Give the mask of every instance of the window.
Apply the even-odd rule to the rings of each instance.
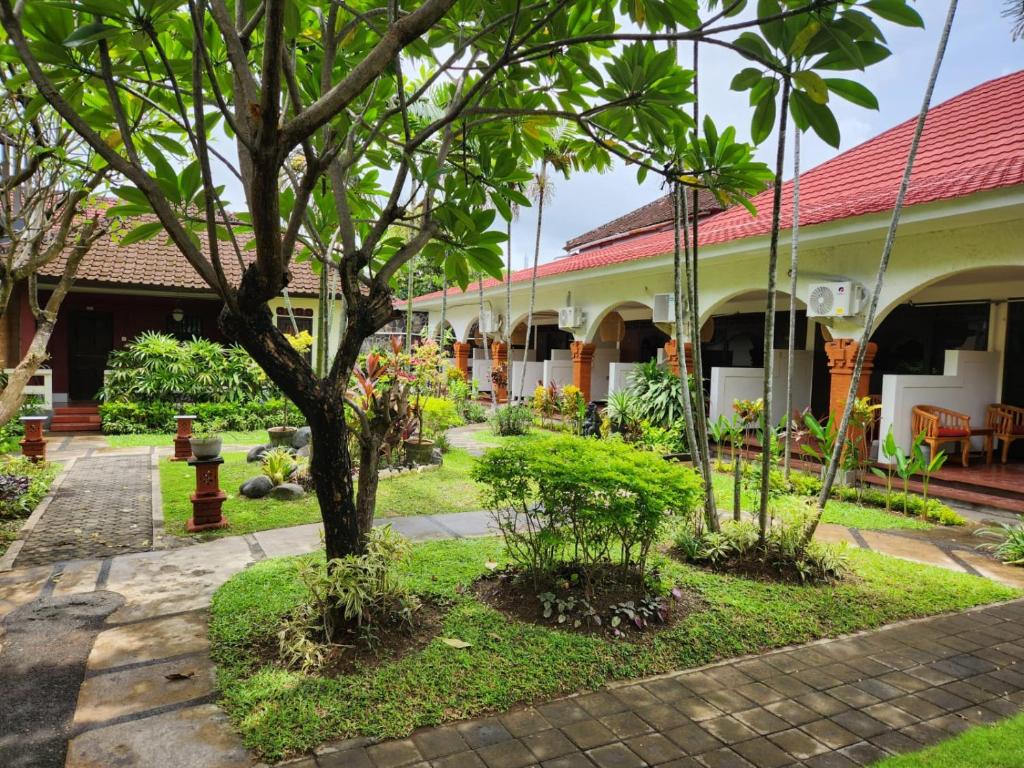
[[[184,314],[179,310],[175,310],[167,315],[165,325],[166,332],[181,341],[188,341],[195,337],[202,337],[202,321],[200,317],[193,315]]]

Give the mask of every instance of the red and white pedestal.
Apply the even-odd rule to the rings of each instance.
[[[46,420],[46,416],[25,416],[19,418],[24,427],[24,437],[20,442],[23,456],[35,463],[46,461],[46,442],[43,436],[43,427]]]
[[[212,459],[201,459],[189,458],[188,463],[196,469],[196,490],[190,497],[193,509],[193,514],[186,526],[188,532],[196,532],[227,527],[229,523],[222,513],[222,505],[228,496],[219,488],[219,467],[225,460],[219,456]]]
[[[185,461],[191,458],[192,454],[190,439],[192,435],[192,426],[197,417],[192,415],[175,415],[176,425],[176,434],[174,440],[174,456],[170,459],[173,461]]]

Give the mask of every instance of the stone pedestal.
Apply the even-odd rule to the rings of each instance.
[[[491,343],[492,365],[492,373],[499,373],[501,381],[495,381],[492,378],[492,385],[495,398],[497,403],[505,403],[508,399],[508,378],[510,373],[508,363],[508,347],[505,343],[496,341]]]
[[[192,433],[192,426],[197,417],[190,415],[175,415],[176,425],[176,434],[174,440],[174,456],[170,459],[173,461],[184,461],[189,459],[192,455],[190,440]]]
[[[43,436],[43,428],[46,418],[45,416],[26,416],[20,418],[24,428],[24,437],[20,442],[23,456],[35,463],[46,461],[46,442]]]
[[[190,497],[193,509],[193,514],[186,526],[188,532],[196,532],[227,527],[229,523],[222,513],[222,505],[228,496],[219,488],[219,467],[225,460],[220,456],[210,459],[189,458],[188,463],[196,469],[196,490]]]
[[[585,403],[591,403],[591,382],[592,364],[595,348],[594,344],[574,340],[570,345],[573,365],[573,384],[581,391]]]
[[[678,352],[678,343],[676,339],[671,339],[665,343],[664,348],[666,362],[669,368],[675,375],[679,376],[681,371],[680,362]],[[690,343],[684,343],[684,357],[686,364],[686,368],[689,375],[694,375],[693,365],[692,346]]]
[[[469,368],[469,362],[470,344],[457,341],[453,343],[453,351],[456,367],[468,381],[470,377]]]

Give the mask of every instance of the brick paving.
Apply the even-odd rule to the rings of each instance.
[[[919,750],[974,725],[998,721],[1024,708],[1024,600],[958,614],[939,617],[620,686],[490,717],[419,730],[406,739],[370,745],[360,742],[341,743],[295,763],[295,768],[530,768],[642,768],[647,765],[674,768],[841,768],[869,764],[890,755]]]
[[[150,455],[146,454],[82,457],[75,461],[50,504],[27,538],[14,563],[18,568],[70,560],[105,557],[151,549],[153,536]]]

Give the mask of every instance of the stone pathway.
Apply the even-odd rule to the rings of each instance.
[[[294,764],[294,768],[398,768],[402,766],[445,768],[635,768],[664,765],[673,768],[768,768],[796,767],[835,768],[869,764],[888,755],[914,751],[961,732],[973,724],[992,723],[1024,708],[1024,600],[1007,604],[903,624],[842,639],[822,642],[601,690],[499,715],[417,731],[410,738],[373,745],[349,742],[331,747]]]
[[[153,539],[153,520],[151,490],[150,459],[148,452],[143,455],[126,455],[77,458],[71,465],[56,494],[25,540],[15,561],[16,567],[23,567],[79,559],[108,557],[124,553],[149,549]]]

